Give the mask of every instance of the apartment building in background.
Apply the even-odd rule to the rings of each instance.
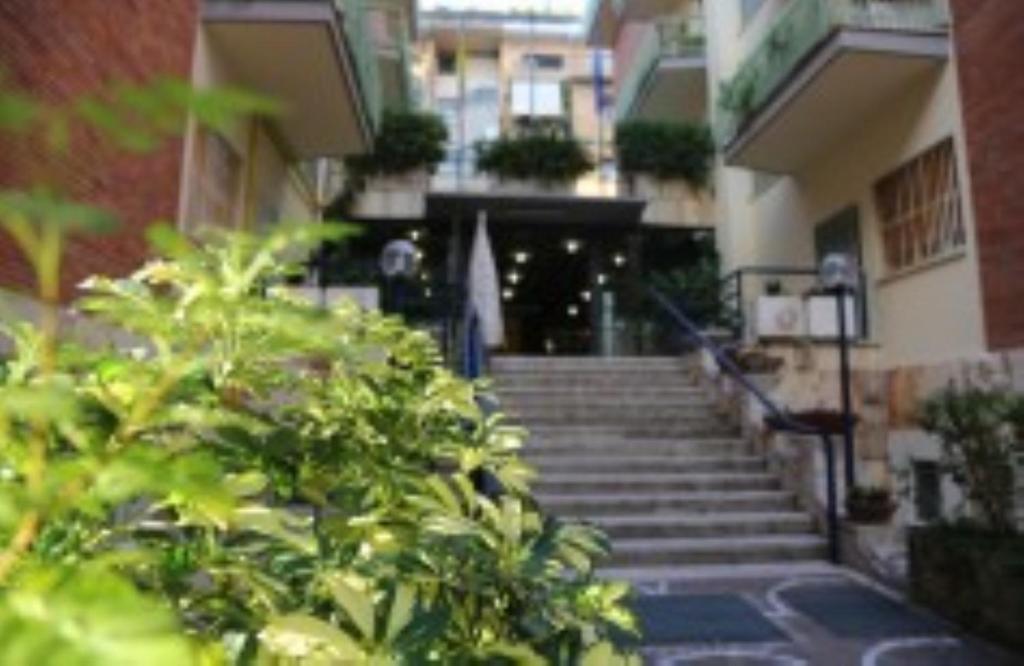
[[[726,271],[728,297],[740,315],[742,340],[785,361],[775,396],[792,408],[836,407],[839,394],[835,333],[837,308],[813,296],[817,266],[827,254],[839,252],[856,257],[864,274],[857,301],[847,305],[859,339],[854,352],[858,466],[862,482],[903,486],[911,491],[902,516],[907,521],[931,519],[956,503],[953,487],[941,487],[935,464],[939,447],[915,426],[919,401],[950,383],[1005,384],[1024,390],[1024,321],[1016,304],[1024,293],[1024,202],[1013,183],[1024,165],[1024,146],[1018,118],[1024,108],[1024,81],[1012,72],[1024,61],[1024,3],[1001,0],[707,0],[630,1],[594,0],[587,20],[590,43],[614,48],[619,117],[707,120],[721,149],[715,171],[716,238]]]
[[[201,127],[190,120],[180,139],[170,141],[154,152],[141,155],[110,153],[94,137],[76,135],[70,155],[50,177],[60,181],[71,197],[94,203],[118,215],[122,225],[111,235],[77,238],[68,251],[62,292],[70,299],[80,279],[96,273],[119,275],[137,268],[149,255],[144,232],[155,221],[171,221],[188,230],[202,223],[256,227],[273,221],[315,219],[330,193],[318,190],[313,163],[322,158],[338,158],[368,150],[383,107],[409,105],[412,93],[408,73],[416,6],[412,0],[182,0],[154,3],[125,0],[12,0],[0,6],[0,64],[5,84],[50,104],[69,105],[85,95],[100,94],[121,83],[144,84],[168,77],[187,82],[199,89],[226,87],[249,90],[281,104],[280,116],[242,118],[224,133]],[[34,155],[6,138],[8,150],[0,150],[0,181],[5,187],[31,185]],[[30,292],[32,279],[12,242],[0,242],[0,287]]]

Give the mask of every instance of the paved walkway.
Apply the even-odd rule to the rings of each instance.
[[[934,615],[908,605],[901,597],[845,569],[822,567],[819,571],[790,574],[776,570],[754,578],[729,576],[725,567],[721,577],[638,584],[637,611],[645,631],[643,654],[648,664],[660,665],[825,666],[1001,666],[1024,665],[1024,655],[1014,655],[967,636]]]

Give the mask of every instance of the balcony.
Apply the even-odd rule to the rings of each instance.
[[[213,78],[228,78],[232,83],[276,100],[284,106],[284,114],[274,121],[274,130],[296,160],[342,156],[363,151],[370,145],[382,106],[378,65],[367,22],[368,18],[364,0],[205,0],[202,11],[203,26],[211,47],[229,75],[223,73]]]
[[[694,0],[589,0],[584,15],[584,31],[590,45],[608,48],[613,47],[620,26],[627,22],[649,22],[675,14],[686,7],[696,7],[699,3]]]
[[[653,23],[639,45],[631,62],[621,65],[623,76],[617,92],[616,117],[620,120],[635,118],[648,119],[701,121],[706,118],[708,105],[705,39],[703,21],[698,18],[675,19]]]
[[[793,173],[850,132],[870,114],[883,108],[886,102],[922,78],[941,69],[949,54],[948,14],[943,0],[794,0],[742,64],[733,78],[723,86],[719,106],[723,114],[719,127],[727,164],[776,173]]]
[[[370,17],[369,21],[373,36],[372,40],[377,56],[381,93],[384,107],[407,108],[412,104],[412,77],[411,33],[414,29],[415,13],[414,3],[406,0],[402,2],[377,2],[369,6]]]

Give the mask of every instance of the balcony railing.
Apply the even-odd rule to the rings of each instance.
[[[719,128],[724,144],[729,145],[744,128],[753,115],[769,100],[815,48],[839,29],[925,33],[945,32],[948,28],[948,12],[945,0],[793,0],[766,35],[742,64],[736,74],[722,88],[719,104],[723,116]]]
[[[371,125],[375,129],[379,126],[383,105],[383,95],[380,77],[379,64],[376,51],[377,46],[374,41],[367,0],[333,0],[344,16],[344,28],[355,62],[360,89]]]
[[[653,72],[665,58],[702,58],[706,55],[704,21],[699,17],[677,18],[655,22],[653,30],[649,30],[639,45],[618,90],[616,104],[616,117],[621,120],[630,116]]]

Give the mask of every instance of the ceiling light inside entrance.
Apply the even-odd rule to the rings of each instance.
[[[603,274],[598,274],[597,279],[598,286],[599,285],[604,286],[608,281],[608,277],[607,275],[602,273]]]
[[[622,267],[627,263],[627,259],[625,255],[621,253],[616,253],[612,259],[613,262],[616,267]]]
[[[507,278],[508,282],[513,285],[518,285],[522,279],[522,275],[516,271],[512,271],[508,273]]]
[[[513,256],[515,262],[521,265],[526,264],[529,260],[530,256],[528,252],[524,251],[516,251]]]
[[[574,304],[567,306],[567,314],[571,317],[578,317],[580,312],[579,307]]]
[[[592,297],[592,293],[588,290],[585,290],[580,293],[581,299],[585,302],[590,302]]]
[[[577,254],[579,251],[581,246],[581,242],[576,239],[567,239],[564,244],[566,251],[570,254]]]
[[[502,296],[503,300],[508,301],[512,301],[515,297],[515,290],[507,288],[502,291]]]

